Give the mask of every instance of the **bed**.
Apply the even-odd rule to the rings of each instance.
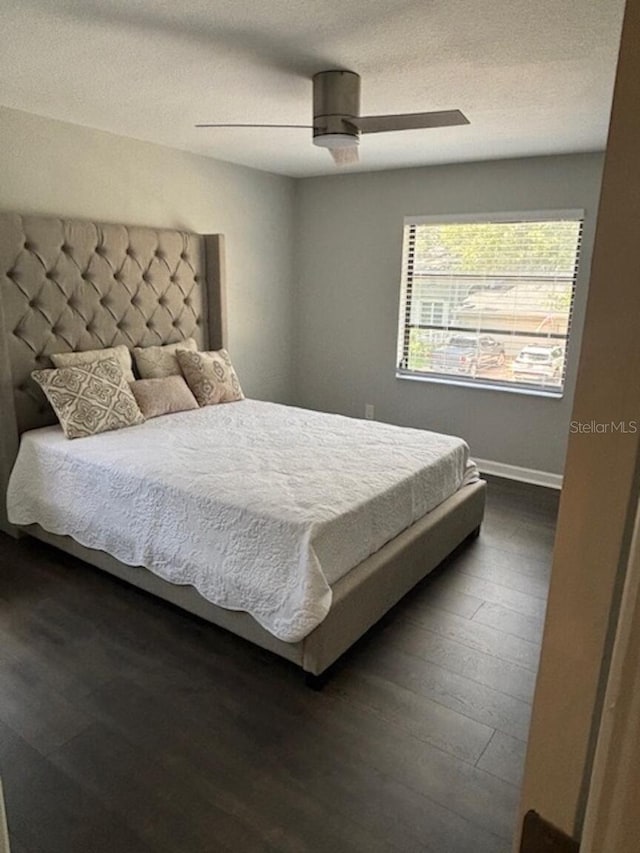
[[[90,483],[117,458],[133,479],[126,487],[140,494],[135,476],[150,476],[133,464],[154,441],[170,443],[175,429],[193,437],[192,455],[202,446],[208,429],[223,443],[226,459],[245,460],[240,478],[227,471],[225,504],[210,505],[199,527],[188,528],[190,545],[202,561],[211,554],[223,581],[209,590],[196,564],[185,572],[188,560],[167,545],[161,553],[163,520],[145,542],[114,537],[86,519],[61,523],[63,492],[55,506],[19,514],[20,494],[27,494],[34,471],[71,472],[89,443],[63,440],[51,410],[30,377],[32,369],[50,366],[49,355],[61,351],[97,349],[122,344],[132,347],[174,343],[193,336],[201,349],[218,349],[226,343],[223,237],[175,231],[0,213],[0,297],[2,428],[2,526],[8,533],[32,535],[299,664],[315,685],[331,664],[407,592],[467,538],[477,535],[484,513],[485,484],[478,480],[458,439],[247,400],[164,417],[124,430],[91,438],[95,458],[82,459]],[[297,531],[288,548],[274,540],[269,572],[257,564],[271,552],[263,540],[245,553],[239,541],[221,551],[222,533],[206,521],[240,505],[240,483],[255,497],[242,511],[242,528],[251,530],[258,515],[283,530]],[[307,457],[302,443],[296,452],[297,467],[278,483],[285,448],[304,432],[315,439]],[[301,582],[293,583],[283,612],[269,605],[269,590],[294,577],[299,561],[306,566]],[[186,478],[172,511],[188,505],[193,519],[204,494]],[[30,455],[32,468],[18,466],[12,483],[13,521],[7,515],[6,491],[23,434],[23,457]],[[261,573],[277,581],[247,588],[239,599],[228,596],[226,587]],[[268,493],[250,479],[252,472],[263,466],[272,482]],[[366,461],[366,477],[349,470],[349,458],[361,455]],[[377,466],[375,449],[385,447],[387,462]],[[101,487],[105,496],[116,475],[110,471]],[[156,467],[152,476],[158,482],[172,472]],[[321,571],[308,569],[320,554]],[[301,554],[297,541],[313,544]],[[346,489],[331,492],[342,477]],[[404,505],[405,519],[393,517]],[[336,465],[326,477],[332,457]],[[22,469],[22,487],[15,484]],[[422,455],[429,464],[416,465]],[[314,586],[313,602],[306,594]]]

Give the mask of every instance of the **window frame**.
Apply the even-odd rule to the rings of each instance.
[[[404,217],[402,232],[402,257],[395,374],[397,379],[510,393],[559,400],[566,394],[566,384],[573,329],[578,280],[582,263],[585,210],[580,208],[558,209],[431,215],[410,215]],[[470,379],[464,375],[428,373],[400,367],[405,354],[405,336],[407,327],[412,328],[416,324],[407,324],[412,305],[407,303],[408,278],[408,257],[406,235],[407,227],[418,225],[473,224],[491,223],[500,224],[553,221],[571,220],[579,224],[579,228],[569,310],[567,320],[564,373],[562,386],[556,390],[511,382],[502,383],[483,378]],[[476,331],[470,329],[464,331],[470,334],[483,334],[482,330]],[[454,333],[464,334],[456,329]]]

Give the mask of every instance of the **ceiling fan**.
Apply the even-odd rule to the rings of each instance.
[[[358,162],[358,148],[361,134],[463,125],[471,123],[460,110],[451,110],[389,115],[360,116],[360,77],[356,72],[345,70],[327,70],[315,74],[313,78],[313,125],[209,123],[196,124],[197,128],[228,127],[265,128],[302,128],[313,129],[313,144],[328,149],[337,165],[345,165]]]

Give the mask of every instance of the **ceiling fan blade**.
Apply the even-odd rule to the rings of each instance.
[[[362,133],[371,133],[444,127],[471,124],[460,110],[447,110],[422,113],[353,117],[349,119]]]
[[[359,161],[359,154],[358,145],[332,148],[327,149],[331,155],[336,165],[340,167],[350,165],[357,164]]]
[[[243,123],[200,123],[195,125],[196,128],[280,128],[313,129],[313,125],[300,125],[278,124],[265,124]]]

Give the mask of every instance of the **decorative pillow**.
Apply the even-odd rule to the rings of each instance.
[[[181,375],[181,370],[176,355],[179,350],[197,351],[197,343],[192,337],[180,342],[163,346],[152,346],[143,348],[135,347],[133,351],[137,370],[141,378],[145,379],[156,378],[162,378],[173,375]]]
[[[121,366],[128,382],[134,381],[131,354],[128,348],[124,344],[119,346],[96,350],[68,352],[51,354],[50,358],[55,368],[61,368],[80,365],[103,360],[111,358],[116,360]]]
[[[225,349],[213,352],[197,352],[179,351],[177,355],[181,367],[188,384],[200,406],[243,400],[244,396],[237,376],[231,362],[229,355]]]
[[[41,386],[52,406],[68,439],[78,438],[142,423],[144,418],[130,389],[122,367],[114,357],[69,367],[33,371],[31,376]]]
[[[135,380],[130,386],[139,408],[146,419],[153,418],[161,415],[196,409],[198,409],[198,404],[183,377],[175,375],[162,378]]]

